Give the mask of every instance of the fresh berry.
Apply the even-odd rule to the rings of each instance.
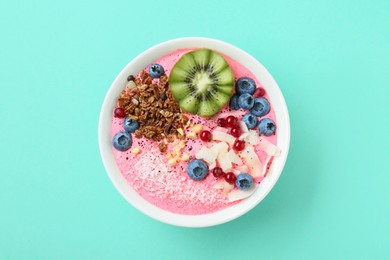
[[[243,78],[238,79],[236,83],[236,91],[240,94],[242,94],[247,93],[251,95],[255,92],[256,86],[256,85],[253,79],[246,77],[241,77]]]
[[[268,118],[263,118],[265,119],[260,120],[258,127],[260,133],[266,136],[269,136],[275,133],[276,129],[276,127],[275,122]]]
[[[211,141],[212,137],[212,135],[209,131],[205,130],[201,132],[200,135],[199,134],[201,140],[205,142],[207,142]]]
[[[135,120],[128,118],[127,118],[124,120],[123,127],[126,132],[132,133],[136,131],[135,130],[139,128],[139,122]]]
[[[232,129],[231,127],[230,133],[232,136],[237,138],[241,135],[241,131],[240,127],[233,127]]]
[[[225,127],[226,125],[226,119],[224,118],[218,118],[217,121],[217,125],[221,127]]]
[[[215,167],[212,172],[213,172],[214,177],[218,178],[223,176],[224,174],[223,170],[219,167]]]
[[[164,74],[164,68],[159,64],[152,64],[149,69],[149,75],[153,78],[158,78]]]
[[[234,185],[236,181],[236,177],[234,173],[232,172],[228,172],[224,177],[226,182],[227,182]]]
[[[244,173],[240,173],[236,178],[236,182],[235,182],[238,189],[243,190],[249,190],[253,185],[253,179],[250,174]]]
[[[239,125],[239,122],[237,118],[233,116],[228,116],[226,119],[226,126],[229,127],[235,127]]]
[[[262,97],[265,95],[265,89],[261,87],[258,88],[257,87],[253,95],[255,98]]]
[[[242,140],[236,140],[233,145],[233,150],[237,151],[241,151],[245,149],[245,142]]]
[[[194,160],[190,162],[187,167],[187,173],[190,178],[197,181],[203,180],[207,175],[209,170],[207,165],[206,164],[206,163],[201,160]]]
[[[119,133],[115,134],[112,140],[112,141],[114,148],[120,151],[124,151],[128,150],[131,147],[132,143],[132,139],[131,135],[127,132],[117,132]]]
[[[240,96],[236,95],[233,95],[233,96],[230,101],[230,107],[234,110],[238,110],[240,107],[238,103],[238,97]]]
[[[239,106],[244,109],[248,109],[248,110],[252,108],[254,104],[254,99],[252,95],[247,93],[246,93],[239,95],[238,102]]]
[[[116,108],[115,108],[114,112],[114,116],[117,118],[124,118],[125,116],[125,112],[124,108],[118,107]]]
[[[254,115],[258,117],[260,117],[264,116],[269,113],[270,109],[270,105],[267,99],[266,99],[262,97],[260,98],[255,98],[253,107],[250,110],[250,112]]]
[[[245,114],[242,118],[241,121],[242,121],[247,125],[248,129],[251,129],[256,127],[258,122],[258,118],[252,114],[251,113],[247,113],[249,114]]]

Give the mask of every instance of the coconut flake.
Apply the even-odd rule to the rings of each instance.
[[[237,177],[240,173],[241,175],[241,171],[236,169],[233,169],[232,171],[235,175]]]
[[[228,148],[228,144],[224,142],[221,142],[217,143],[213,143],[213,144],[210,148],[214,153],[218,155],[219,154],[225,152],[227,152]]]
[[[239,165],[243,164],[242,160],[241,159],[233,150],[230,150],[227,154],[228,157],[231,162],[236,164]]]
[[[213,169],[217,166],[216,163],[217,162],[214,162],[209,164],[209,169]]]
[[[228,198],[229,202],[231,202],[239,200],[244,199],[252,195],[256,189],[256,187],[254,187],[250,190],[246,191],[240,190],[236,190],[228,194]]]
[[[234,187],[234,185],[230,184],[227,182],[223,180],[218,182],[213,186],[214,189],[218,189],[221,190],[226,194],[231,191]]]
[[[226,172],[232,169],[232,163],[229,159],[227,155],[228,154],[227,152],[223,152],[223,153],[218,154],[217,160],[221,168],[224,172]]]
[[[250,135],[249,132],[244,132],[244,133],[240,135],[239,140],[243,140],[246,141],[246,140],[249,136]]]
[[[229,183],[225,181],[224,183],[224,187],[223,190],[225,194],[229,193],[234,187],[234,185]]]
[[[216,183],[213,187],[215,189],[223,189],[224,187],[224,182],[226,181],[220,181]]]
[[[233,145],[235,141],[235,138],[231,135],[223,132],[217,131],[213,131],[212,136],[213,136],[213,140],[216,140],[225,142],[231,145]]]
[[[264,175],[262,163],[261,163],[259,158],[255,151],[254,152],[254,147],[250,145],[247,145],[245,149],[240,152],[241,159],[242,157],[245,162],[245,164],[249,167],[249,171],[250,175],[254,178],[263,176]]]
[[[213,131],[217,131],[227,133],[228,132],[228,128],[222,127],[217,126]]]
[[[243,133],[247,133],[249,131],[247,126],[245,122],[241,121],[239,122],[240,126],[240,127]]]
[[[217,154],[215,153],[210,149],[205,146],[201,146],[203,147],[195,154],[196,159],[202,159],[209,163],[210,164],[215,163],[216,157],[217,159]]]
[[[254,145],[254,146],[259,144],[260,142],[260,138],[257,132],[252,130],[249,131],[249,137],[248,135],[247,141],[249,144]]]
[[[281,152],[281,149],[264,138],[260,137],[259,140],[259,144],[263,151],[264,150],[268,155],[273,156],[280,156]]]
[[[248,173],[249,169],[247,165],[239,165],[241,166],[236,166],[235,169],[243,173]]]
[[[260,138],[257,132],[253,130],[249,130],[249,131],[244,133],[240,135],[239,140],[243,140],[251,145],[256,145],[260,143]]]

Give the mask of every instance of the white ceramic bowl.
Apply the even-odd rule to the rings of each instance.
[[[242,50],[230,44],[214,39],[195,37],[180,38],[161,43],[145,51],[128,63],[116,78],[110,87],[107,93],[101,109],[98,130],[98,135],[100,151],[104,166],[111,180],[116,188],[129,203],[145,214],[159,221],[174,225],[186,227],[203,227],[216,225],[230,221],[242,215],[250,210],[263,200],[273,187],[277,181],[283,169],[288,153],[290,141],[290,125],[288,112],[286,104],[282,94],[277,84],[273,78],[263,65],[250,55]],[[258,79],[262,83],[266,89],[275,112],[277,121],[278,133],[277,145],[281,148],[282,152],[281,156],[274,159],[268,175],[261,183],[253,195],[235,205],[214,213],[202,215],[182,215],[169,212],[153,205],[145,200],[129,185],[121,174],[115,162],[111,146],[110,129],[112,113],[116,100],[127,81],[127,76],[131,74],[136,75],[144,68],[158,58],[182,48],[193,48],[208,48],[213,49],[230,57],[247,67]]]

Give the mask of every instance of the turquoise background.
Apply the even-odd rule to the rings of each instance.
[[[245,0],[234,2],[201,0],[184,2],[168,0],[154,3],[150,1],[112,1],[106,4],[95,1],[0,1],[0,118],[1,122],[0,149],[0,259],[273,259],[390,259],[390,179],[389,160],[390,110],[388,106],[390,95],[390,0],[365,1],[265,1]],[[227,41],[243,49],[261,61],[275,77],[284,95],[290,112],[292,133],[290,154],[284,171],[275,187],[262,203],[241,218],[219,226],[201,229],[186,229],[160,223],[138,212],[121,197],[109,180],[101,162],[97,139],[98,116],[105,95],[111,83],[122,68],[139,53],[160,42],[182,36],[205,36]]]

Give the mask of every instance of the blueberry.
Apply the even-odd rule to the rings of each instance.
[[[246,124],[249,129],[251,129],[255,127],[256,127],[256,126],[258,122],[258,118],[255,116],[249,113],[243,116],[241,120]]]
[[[124,120],[123,127],[126,132],[132,133],[136,131],[135,130],[139,128],[139,124],[138,121],[128,118],[127,118]]]
[[[254,104],[254,99],[252,95],[247,93],[243,93],[245,94],[241,94],[238,99],[238,104],[241,108],[245,109],[249,109],[248,110],[252,108]]]
[[[113,138],[112,142],[114,147],[118,150],[121,151],[125,151],[129,149],[131,147],[132,143],[132,139],[131,135],[127,132],[118,132]]]
[[[253,79],[247,77],[243,77],[239,79],[238,79],[236,83],[236,89],[239,94],[242,94],[247,93],[252,95],[253,94],[254,94],[256,87],[256,85]]]
[[[209,170],[207,165],[201,160],[193,160],[188,164],[187,169],[188,176],[192,179],[198,181],[203,180],[207,175]]]
[[[241,107],[238,104],[238,98],[239,96],[237,95],[235,95],[231,98],[230,102],[230,106],[233,110],[237,110]]]
[[[276,129],[276,127],[275,122],[268,118],[265,118],[260,120],[258,127],[260,133],[266,136],[269,136],[275,133]]]
[[[164,68],[159,64],[152,64],[149,69],[149,75],[153,78],[158,78],[164,74]]]
[[[250,174],[245,173],[241,173],[237,176],[236,181],[236,185],[238,189],[243,190],[249,190],[253,185],[253,179]]]
[[[270,105],[267,99],[266,99],[262,97],[260,98],[255,98],[253,107],[250,110],[251,113],[256,116],[261,117],[269,113],[270,109]]]

